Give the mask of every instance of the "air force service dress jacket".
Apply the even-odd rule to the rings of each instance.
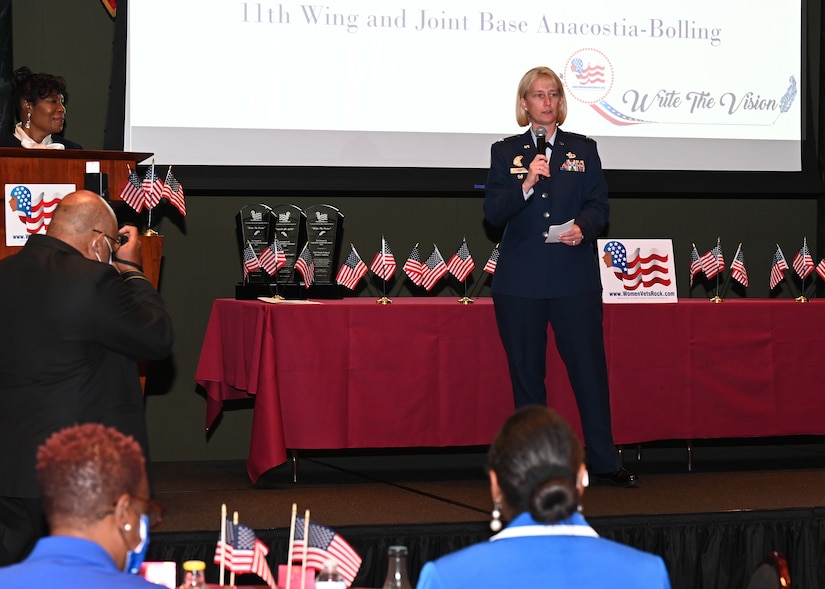
[[[491,149],[491,165],[487,180],[484,208],[487,220],[495,226],[505,226],[500,248],[500,254],[491,289],[493,295],[499,294],[539,299],[566,297],[588,292],[600,292],[601,288],[597,260],[591,245],[603,231],[609,218],[608,192],[595,142],[587,137],[558,129],[549,162],[551,176],[535,184],[533,194],[525,201],[521,185],[537,151],[530,131],[496,142]],[[580,227],[584,236],[583,243],[576,246],[545,242],[548,226],[566,223],[571,218]]]

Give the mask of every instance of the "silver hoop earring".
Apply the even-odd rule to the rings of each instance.
[[[492,518],[489,525],[492,532],[498,532],[502,529],[501,514],[501,510],[500,512],[501,504],[497,501],[494,502],[494,507],[491,514]]]
[[[28,112],[27,115],[27,120],[25,124],[25,128],[28,129],[30,129],[31,125],[31,112]]]

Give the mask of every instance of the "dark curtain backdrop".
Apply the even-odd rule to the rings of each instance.
[[[11,78],[13,70],[12,20],[12,11],[11,0],[0,0],[0,134],[11,133],[15,122],[14,106],[11,99],[12,93]]]
[[[805,588],[825,587],[825,561],[822,557],[825,537],[825,508],[773,511],[649,516],[618,516],[594,518],[588,520],[600,536],[662,556],[668,568],[673,589],[733,589],[746,587],[750,574],[769,552],[775,549],[787,557],[793,587]],[[387,548],[391,545],[406,545],[409,551],[408,570],[414,587],[423,563],[475,543],[485,541],[492,535],[485,523],[397,526],[362,526],[342,527],[335,530],[349,541],[364,560],[353,585],[360,587],[381,587],[387,571]],[[207,581],[218,582],[218,567],[212,564],[218,534],[213,532],[153,534],[147,560],[185,561],[189,558],[208,562]],[[269,546],[268,563],[276,576],[276,565],[286,563],[289,529],[256,530],[257,536]],[[261,584],[254,574],[238,578],[238,584]]]
[[[115,29],[112,50],[113,56],[111,70],[107,113],[104,131],[103,148],[107,150],[122,150],[124,145],[125,96],[126,80],[126,45],[128,0],[119,0],[115,20]]]
[[[825,10],[820,13],[820,44],[819,67],[819,92],[814,94],[819,96],[819,104],[812,107],[818,114],[819,129],[817,149],[820,175],[820,179],[825,179],[825,94],[825,86],[825,50]],[[820,194],[817,200],[817,259],[825,258],[825,194]],[[816,293],[819,298],[825,296],[825,281],[819,281]]]

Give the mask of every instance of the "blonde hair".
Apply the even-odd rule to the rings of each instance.
[[[540,66],[532,69],[525,73],[521,79],[518,86],[516,102],[516,119],[519,126],[526,126],[530,123],[528,114],[521,104],[521,100],[526,98],[530,88],[535,81],[540,78],[549,78],[556,86],[561,98],[558,110],[557,125],[562,125],[566,118],[567,110],[566,99],[562,82],[558,75],[548,67]]]

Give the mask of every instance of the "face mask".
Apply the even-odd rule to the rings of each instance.
[[[112,266],[113,258],[113,251],[111,245],[109,244],[109,240],[104,237],[103,240],[106,244],[110,251],[109,259],[108,264]],[[96,252],[95,251],[95,255],[98,261],[102,263],[102,261],[98,253]]]
[[[125,566],[123,572],[131,574],[138,574],[138,573],[147,553],[149,540],[149,519],[146,514],[142,514],[140,518],[140,542],[136,548],[127,552]]]

